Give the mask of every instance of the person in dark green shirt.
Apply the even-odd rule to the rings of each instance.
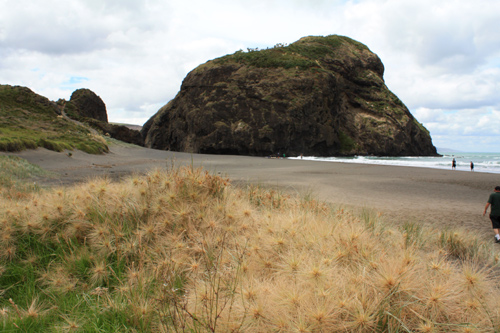
[[[496,243],[500,243],[500,233],[499,235],[500,229],[500,186],[496,186],[493,193],[491,193],[488,200],[483,213],[484,217],[489,206],[491,206],[490,215],[490,221],[491,219],[493,229],[495,233],[495,239]]]

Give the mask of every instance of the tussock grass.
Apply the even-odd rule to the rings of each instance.
[[[491,246],[482,243],[473,236],[459,231],[436,231],[409,224],[398,230],[384,225],[380,215],[364,209],[359,213],[321,203],[311,198],[305,199],[258,187],[235,188],[225,179],[202,170],[188,167],[153,171],[144,176],[132,176],[118,183],[105,179],[95,179],[73,187],[48,190],[19,198],[5,198],[0,201],[0,329],[36,332],[54,331],[229,332],[489,332],[499,329],[500,293],[495,280],[498,260]]]

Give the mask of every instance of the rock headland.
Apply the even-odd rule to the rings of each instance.
[[[176,97],[163,107],[143,125],[142,133],[147,147],[167,150],[197,153],[232,154],[263,156],[278,154],[294,155],[339,156],[362,155],[397,156],[428,156],[437,155],[429,133],[412,115],[400,99],[387,88],[383,80],[384,67],[379,57],[362,44],[347,37],[334,35],[325,37],[305,37],[290,45],[276,45],[273,49],[240,51],[208,62],[197,67],[186,76]]]

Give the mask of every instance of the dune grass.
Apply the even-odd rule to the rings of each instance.
[[[491,246],[462,231],[431,230],[415,224],[407,224],[398,229],[385,225],[378,213],[367,210],[356,212],[322,203],[309,197],[302,198],[255,186],[233,187],[227,179],[190,167],[171,167],[166,170],[155,170],[144,176],[132,176],[120,182],[96,179],[71,187],[31,192],[23,196],[1,198],[0,203],[0,330],[37,332],[58,331],[120,332],[125,331],[154,332],[492,332],[499,329],[500,292],[496,280],[498,257]]]
[[[55,177],[53,174],[37,166],[26,161],[26,160],[16,156],[0,155],[0,196],[8,198],[16,198],[28,196],[33,192],[36,192],[40,190],[40,186],[36,182],[37,177],[42,177],[46,178]]]

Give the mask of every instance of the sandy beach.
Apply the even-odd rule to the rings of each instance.
[[[496,174],[409,167],[350,164],[240,156],[194,154],[162,151],[132,146],[110,145],[110,153],[103,155],[91,155],[78,151],[73,151],[69,157],[67,153],[58,153],[44,149],[31,150],[18,153],[0,153],[19,156],[49,171],[55,172],[61,176],[51,179],[38,179],[40,183],[48,185],[67,185],[98,176],[106,176],[116,179],[132,173],[143,173],[155,168],[169,168],[173,166],[187,165],[202,166],[208,171],[229,177],[234,184],[249,183],[275,187],[301,195],[309,194],[314,198],[348,207],[370,208],[381,214],[388,223],[414,222],[432,225],[438,228],[457,226],[477,232],[486,238],[493,237],[489,218],[482,215],[485,204],[495,185],[500,185],[500,175]]]

